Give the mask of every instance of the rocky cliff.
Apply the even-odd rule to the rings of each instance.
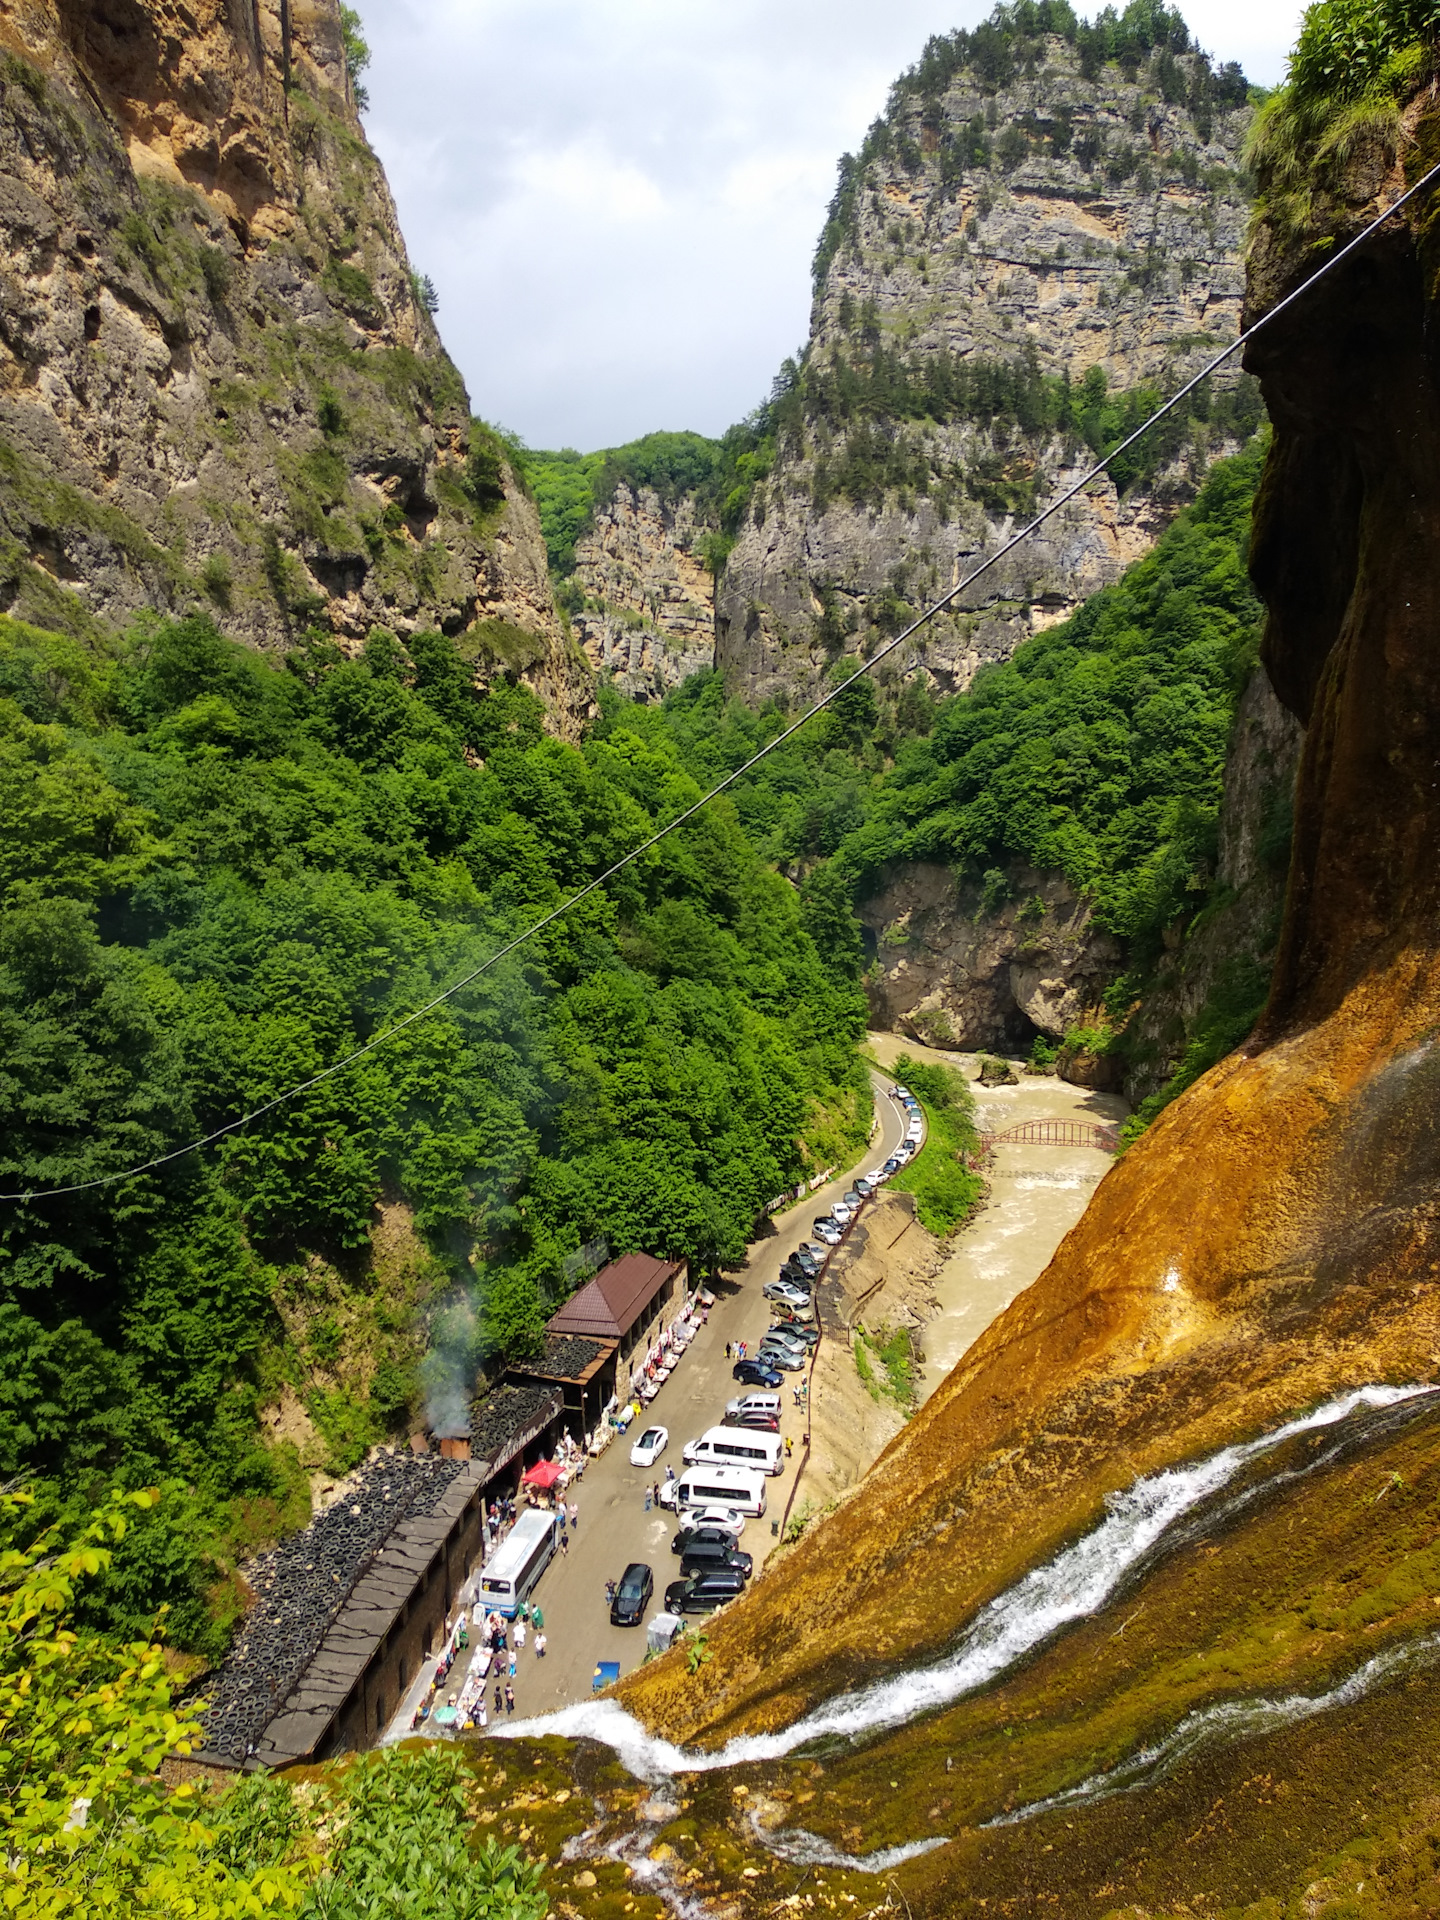
[[[774,465],[751,495],[717,597],[717,664],[748,698],[811,695],[838,654],[869,651],[1088,466],[1132,418],[1122,397],[1170,391],[1237,332],[1246,190],[1237,167],[1251,109],[1239,70],[1213,74],[1176,17],[1163,13],[1119,59],[1102,59],[1082,34],[1025,30],[1045,9],[1000,14],[976,32],[934,41],[898,86],[858,157],[847,156],[820,250],[809,348],[788,392],[777,395]],[[1230,372],[1165,439],[1156,458],[1095,487],[925,632],[902,665],[950,692],[1113,578],[1147,546],[1207,461],[1255,416]]]
[[[593,669],[611,674],[618,690],[628,699],[658,699],[693,673],[713,666],[713,582],[695,547],[704,530],[693,496],[683,495],[671,505],[652,489],[632,488],[621,483],[609,501],[596,509],[590,529],[576,542],[575,586],[582,598],[572,615],[575,632]]]
[[[873,1026],[904,1031],[932,1046],[1027,1053],[1037,1031],[1057,1040],[1094,1008],[1121,965],[1121,945],[1093,923],[1090,907],[1060,875],[1019,870],[1006,901],[991,901],[977,884],[958,885],[950,868],[918,863],[905,868],[859,907],[861,922],[875,934],[875,957],[865,979]]]
[[[493,436],[473,433],[466,393],[416,292],[385,180],[356,116],[337,0],[207,0],[183,10],[164,0],[119,0],[102,8],[47,0],[0,6],[0,202],[0,604],[22,618],[79,632],[120,627],[141,609],[206,610],[228,634],[276,650],[321,633],[353,647],[377,624],[403,634],[436,626],[463,640],[480,674],[517,673],[545,698],[558,731],[574,731],[588,702],[588,675],[554,614],[537,518]]]
[[[777,1758],[757,1744],[686,1804],[711,1880],[752,1912],[737,1849],[773,1859],[772,1832],[800,1824],[824,1836],[764,1900],[795,1896],[801,1861],[828,1860],[828,1899],[880,1867],[914,1914],[1021,1912],[1419,1913],[1435,1906],[1433,1784],[1413,1760],[1433,1738],[1433,1619],[1440,1549],[1437,1248],[1440,821],[1440,667],[1432,640],[1440,562],[1440,405],[1434,372],[1434,198],[1392,225],[1249,349],[1277,430],[1257,515],[1252,571],[1268,607],[1265,664],[1280,699],[1305,729],[1279,968],[1261,1031],[1180,1097],[1108,1176],[1045,1275],[995,1323],[877,1465],[865,1488],[713,1628],[699,1680],[677,1655],[635,1676],[625,1698],[652,1726],[710,1745],[738,1730],[781,1729],[842,1686],[893,1679],[870,1739]],[[1391,147],[1376,143],[1339,192],[1261,228],[1251,266],[1249,311],[1263,313],[1404,184]],[[1121,1535],[1207,1483],[1227,1499],[1119,1573]],[[1427,90],[1405,118],[1414,172],[1440,159],[1440,123]],[[978,1677],[956,1703],[907,1671],[967,1659]],[[1091,1567],[1059,1558],[1053,1587],[1012,1583],[1083,1539],[1096,1541]],[[1385,1385],[1417,1397],[1364,1418],[1355,1390]],[[985,1603],[1009,1591],[989,1636],[955,1641]],[[1078,1623],[1022,1661],[1020,1628],[1049,1636],[1067,1617]],[[1120,1490],[1169,1469],[1132,1508]]]

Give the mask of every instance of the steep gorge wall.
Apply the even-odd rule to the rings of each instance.
[[[1032,397],[1044,376],[1080,383],[1100,367],[1112,392],[1177,385],[1237,332],[1242,285],[1240,254],[1248,197],[1237,167],[1251,112],[1235,75],[1218,84],[1197,55],[1163,52],[1128,73],[1112,62],[1090,78],[1075,45],[1052,33],[1018,43],[1009,77],[997,80],[967,63],[943,81],[899,89],[841,190],[824,243],[809,346],[803,428],[782,439],[773,474],[758,487],[723,576],[717,603],[717,663],[746,697],[796,700],[817,690],[837,653],[871,648],[1093,462],[1075,431],[938,410],[923,397],[939,368],[998,363],[1026,368]],[[1124,492],[1100,482],[926,631],[896,668],[924,672],[938,691],[963,690],[979,668],[1067,613],[1146,550],[1209,459],[1233,446],[1224,429],[1197,420],[1156,472]],[[914,389],[902,405],[863,385],[878,350]],[[857,461],[884,478],[857,491]]]
[[[1276,986],[1260,1033],[1178,1099],[1107,1177],[1045,1274],[988,1331],[877,1465],[865,1489],[711,1630],[706,1685],[697,1688],[673,1659],[634,1677],[626,1698],[651,1724],[690,1739],[785,1723],[821,1696],[944,1647],[981,1602],[1100,1517],[1107,1496],[1139,1475],[1277,1425],[1288,1413],[1369,1381],[1432,1382],[1440,1373],[1440,1128],[1440,898],[1434,851],[1440,832],[1440,667],[1432,641],[1440,560],[1440,402],[1434,360],[1434,213],[1401,219],[1250,349],[1277,430],[1258,513],[1252,570],[1268,607],[1265,662],[1280,698],[1306,729]],[[1250,311],[1264,311],[1315,268],[1315,240],[1342,241],[1404,183],[1378,166],[1347,201],[1320,207],[1306,232],[1262,232],[1252,264]],[[903,1735],[930,1792],[939,1792],[940,1749],[926,1747]],[[1417,171],[1440,153],[1440,121],[1415,124]],[[1282,1783],[1270,1779],[1271,1860],[1283,1854]],[[1360,1741],[1343,1761],[1364,1776],[1382,1757]],[[1086,1708],[1083,1677],[1062,1703],[1068,1724]],[[1288,1684],[1257,1652],[1253,1684]],[[930,1873],[918,1866],[908,1881],[913,1901]]]
[[[574,583],[584,602],[572,613],[573,628],[593,669],[612,674],[617,689],[628,699],[657,700],[692,674],[713,665],[713,582],[696,549],[705,528],[690,495],[668,504],[654,491],[619,485],[609,502],[595,510],[592,528],[577,541]]]
[[[401,634],[436,627],[459,639],[482,680],[499,669],[518,674],[546,699],[557,731],[574,732],[588,704],[589,674],[555,617],[537,516],[492,446],[474,461],[466,391],[415,292],[388,188],[357,120],[335,0],[208,0],[184,10],[165,0],[37,0],[0,6],[0,604],[21,618],[74,631],[121,626],[140,609],[207,610],[232,637],[275,650],[318,630],[353,648],[376,623]]]

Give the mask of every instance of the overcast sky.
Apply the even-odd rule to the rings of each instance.
[[[439,289],[439,325],[481,415],[516,430],[534,447],[617,445],[659,427],[717,434],[764,398],[779,362],[805,340],[810,292],[809,265],[841,153],[856,148],[897,73],[918,56],[928,35],[975,23],[991,10],[986,0],[579,0],[357,0],[373,55],[367,129],[387,168],[413,262]],[[1277,83],[1302,9],[1297,0],[1180,0],[1192,29],[1217,60],[1239,59],[1253,81]]]

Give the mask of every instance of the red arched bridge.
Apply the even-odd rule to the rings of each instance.
[[[981,1145],[988,1152],[999,1146],[1036,1145],[1067,1147],[1089,1147],[1112,1153],[1118,1151],[1120,1130],[1118,1124],[1063,1120],[1028,1120],[997,1132],[980,1134]]]

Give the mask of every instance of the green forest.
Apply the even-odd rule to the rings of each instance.
[[[356,661],[317,641],[278,664],[225,640],[198,618],[143,623],[105,658],[51,632],[0,622],[0,1190],[30,1196],[0,1211],[0,1472],[37,1474],[42,1509],[86,1503],[108,1482],[170,1484],[175,1497],[133,1527],[97,1602],[135,1632],[164,1598],[179,1643],[214,1652],[233,1604],[221,1575],[230,1553],[305,1508],[295,1449],[261,1444],[256,1405],[286,1385],[300,1396],[341,1471],[413,1407],[420,1297],[460,1281],[483,1301],[477,1356],[527,1350],[565,1289],[564,1257],[592,1238],[711,1263],[739,1257],[767,1200],[866,1136],[869,1095],[855,1047],[864,1022],[857,949],[768,866],[730,805],[717,803],[526,948],[384,1045],[209,1148],[108,1185],[83,1188],[217,1130],[325,1070],[487,959],[499,946],[689,805],[700,791],[672,742],[610,723],[581,750],[545,736],[538,702],[514,685],[476,693],[472,666],[442,636],[375,633]],[[419,1270],[392,1286],[368,1244],[380,1202],[409,1209]],[[334,1312],[316,1292],[315,1263],[341,1280]]]

